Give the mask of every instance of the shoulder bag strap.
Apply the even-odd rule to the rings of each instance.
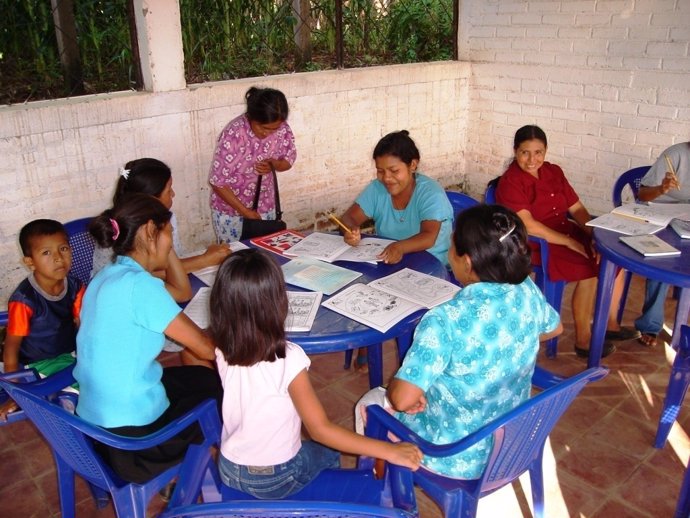
[[[263,175],[258,175],[258,177],[255,194],[252,207],[252,210],[257,211],[259,201],[261,184]]]
[[[276,220],[282,220],[282,214],[280,202],[278,182],[275,168],[271,163],[271,171],[273,176],[274,184],[275,198]]]
[[[274,184],[275,202],[276,216],[276,220],[282,220],[282,213],[280,204],[279,191],[277,177],[275,169],[271,163],[271,173],[273,176]],[[259,201],[261,184],[263,175],[259,175],[257,182],[256,190],[252,207],[252,210],[256,211],[258,207],[258,203]]]

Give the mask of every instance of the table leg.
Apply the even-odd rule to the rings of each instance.
[[[368,355],[369,377],[370,388],[374,388],[383,385],[383,374],[382,345],[383,344],[379,343],[368,346]]]
[[[672,337],[671,345],[676,351],[678,348],[681,332],[681,326],[687,322],[690,311],[690,288],[681,288],[678,300],[676,313]]]
[[[588,361],[588,368],[596,367],[600,366],[604,340],[614,283],[617,268],[615,264],[602,257],[600,263],[600,268],[596,299],[595,309],[590,342],[590,351]]]
[[[407,332],[402,334],[396,338],[398,353],[399,366],[401,365],[404,358],[412,343],[413,333],[411,332]]]

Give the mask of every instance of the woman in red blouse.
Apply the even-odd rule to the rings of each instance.
[[[514,140],[514,160],[501,177],[496,190],[497,202],[515,211],[523,221],[529,234],[545,239],[549,244],[549,276],[553,281],[563,280],[576,283],[572,299],[572,307],[576,338],[575,351],[581,357],[588,357],[598,272],[598,262],[592,241],[592,228],[585,225],[591,216],[569,183],[560,167],[545,161],[547,142],[545,133],[537,126],[529,125],[521,128],[516,132]],[[639,332],[632,328],[622,327],[618,324],[616,317],[622,289],[622,277],[619,273],[616,280],[607,326],[606,339],[602,354],[603,358],[615,351],[614,340],[627,340],[639,337]],[[539,251],[535,247],[532,259],[535,264],[540,260]]]

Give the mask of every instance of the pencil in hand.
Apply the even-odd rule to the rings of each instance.
[[[664,154],[664,157],[667,163],[669,171],[666,173],[669,174],[670,172],[671,178],[675,181],[677,185],[677,189],[680,189],[680,184],[676,175],[675,170],[671,161],[667,154]]]
[[[348,227],[333,214],[331,213],[327,213],[327,217],[332,221],[338,225],[341,229],[348,233],[352,233],[352,230]]]

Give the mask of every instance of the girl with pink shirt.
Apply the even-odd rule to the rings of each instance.
[[[289,109],[284,93],[274,89],[252,87],[245,94],[247,109],[245,113],[230,121],[219,136],[209,175],[209,183],[212,189],[210,200],[213,227],[220,242],[230,242],[240,240],[243,219],[275,219],[275,189],[272,171],[281,172],[291,168],[296,159],[294,136],[287,122]],[[258,178],[262,176],[259,201],[257,210],[252,209]]]
[[[283,272],[274,259],[261,250],[249,249],[234,253],[221,265],[211,293],[209,334],[216,345],[216,359],[224,393],[222,412],[223,424],[219,462],[219,469],[222,481],[229,486],[262,499],[285,498],[299,491],[324,469],[340,467],[340,451],[378,458],[414,469],[419,466],[422,455],[417,447],[408,443],[391,444],[361,436],[330,421],[311,384],[308,373],[310,359],[298,345],[287,341],[284,326],[288,308]],[[311,440],[303,440],[300,433],[303,422]]]

